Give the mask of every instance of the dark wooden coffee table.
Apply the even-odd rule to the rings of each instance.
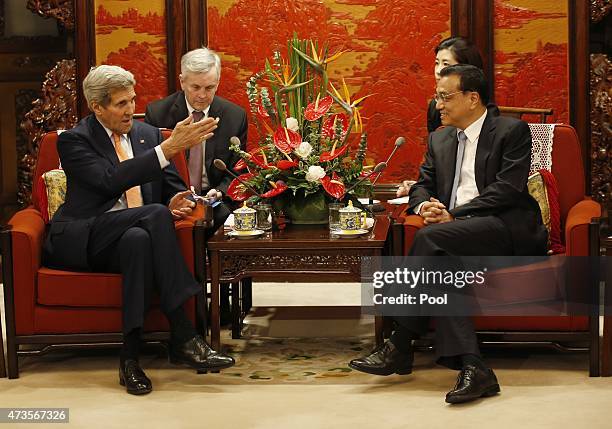
[[[361,269],[362,257],[367,256],[374,257],[388,255],[390,222],[389,216],[385,215],[378,216],[370,233],[358,238],[347,239],[330,237],[327,225],[289,225],[283,230],[270,232],[259,238],[243,240],[228,237],[222,227],[208,242],[208,247],[210,256],[212,297],[211,308],[211,345],[217,350],[220,346],[219,291],[219,283],[235,283],[244,278],[255,278],[259,281],[336,282],[357,282],[361,280]],[[382,324],[382,318],[376,318],[376,324]]]

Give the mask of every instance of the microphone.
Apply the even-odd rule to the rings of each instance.
[[[395,140],[394,147],[392,151],[385,162],[388,165],[390,161],[395,154],[398,149],[404,144],[406,140],[402,135]],[[378,175],[374,181],[373,184],[374,186],[380,177],[380,175]]]
[[[241,144],[241,142],[239,138],[235,136],[232,136],[230,139],[230,143],[233,145],[240,146]]]
[[[259,193],[253,188],[241,179],[238,176],[228,169],[224,161],[220,159],[215,159],[213,162],[214,166],[219,169],[219,170],[224,171],[237,180],[243,185],[256,195],[261,198],[263,198],[261,194]],[[232,137],[232,139],[236,138],[237,140],[237,137]]]
[[[397,151],[406,141],[404,137],[400,136],[395,140],[394,147],[392,151],[387,158],[386,163],[388,164]],[[384,206],[378,203],[374,204],[372,196],[370,196],[368,204],[365,206],[372,212],[382,212],[386,210]],[[380,177],[380,173],[373,182],[372,185],[374,186]]]
[[[385,162],[381,162],[376,165],[372,171],[365,176],[360,179],[351,186],[345,191],[345,194],[347,194],[374,174],[379,173],[386,168],[387,164]]]

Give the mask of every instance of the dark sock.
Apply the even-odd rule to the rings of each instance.
[[[482,370],[486,370],[488,368],[487,367],[484,362],[481,358],[480,356],[473,354],[463,354],[465,355],[461,355],[462,367],[464,368],[469,365],[475,366],[476,367]]]
[[[182,306],[181,305],[167,315],[170,324],[171,336],[171,340],[173,343],[178,345],[186,342],[193,338],[197,333],[192,323],[188,318]]]
[[[123,338],[123,346],[120,353],[120,358],[121,362],[125,362],[125,360],[129,359],[138,360],[139,358],[140,347],[141,339],[141,328],[136,328],[127,333],[124,333]]]
[[[390,338],[390,340],[397,349],[402,353],[407,354],[413,352],[412,345],[412,340],[419,338],[419,335],[407,329],[402,327],[398,327],[393,333]]]

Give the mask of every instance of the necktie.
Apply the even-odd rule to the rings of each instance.
[[[193,186],[197,194],[200,194],[202,187],[203,159],[202,143],[193,147],[189,151],[189,157],[188,164],[190,184]],[[193,111],[192,114],[194,122],[198,122],[204,117],[204,113],[200,111]]]
[[[135,186],[125,191],[126,199],[126,203],[128,208],[139,207],[143,205],[142,196],[140,186]],[[121,146],[121,137],[113,132],[112,137],[117,155],[120,162],[122,162],[127,159],[129,159],[128,156]]]
[[[454,178],[453,183],[449,205],[449,210],[451,210],[455,207],[457,194],[457,190],[460,179],[461,169],[465,147],[465,145],[467,138],[463,131],[458,131],[458,144],[456,162]]]

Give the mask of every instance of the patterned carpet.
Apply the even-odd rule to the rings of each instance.
[[[336,384],[344,382],[353,383],[359,382],[362,376],[368,377],[368,375],[353,371],[346,365],[350,360],[371,350],[373,346],[371,340],[361,340],[354,338],[286,338],[252,337],[247,339],[235,340],[228,340],[227,350],[233,355],[237,362],[235,366],[220,373],[215,377],[239,379],[243,382],[256,382],[321,383],[327,381]]]

